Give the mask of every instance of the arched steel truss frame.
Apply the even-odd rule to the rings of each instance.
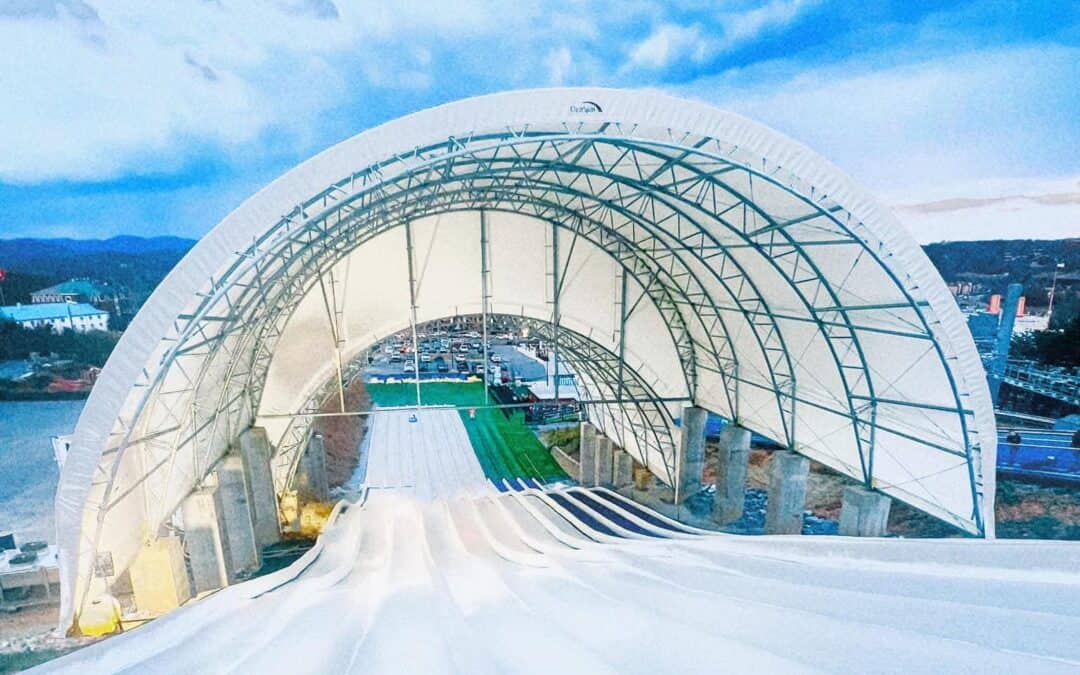
[[[654,452],[662,457],[665,471],[661,478],[671,485],[674,480],[674,458],[677,426],[669,408],[649,381],[615,353],[582,334],[562,326],[556,327],[553,323],[526,316],[492,312],[491,319],[513,319],[519,326],[528,328],[531,336],[551,343],[558,339],[560,355],[576,375],[578,392],[583,395],[590,418],[622,447],[631,451],[640,463],[646,464],[646,453]],[[288,490],[296,472],[300,457],[309,440],[317,413],[338,396],[336,375],[331,375],[318,388],[303,407],[290,417],[289,424],[276,445],[272,459],[275,487],[279,494]],[[367,344],[345,367],[346,382],[362,375],[366,362]],[[642,452],[634,453],[634,444],[628,442],[625,425],[613,424],[607,429],[607,419],[615,417],[616,410],[624,416],[631,433],[645,444]],[[596,414],[599,407],[608,407],[607,414]]]
[[[533,132],[525,129],[448,140],[412,150],[351,174],[299,205],[237,256],[230,267],[205,290],[197,307],[178,316],[158,368],[137,385],[142,394],[127,418],[119,419],[108,444],[114,452],[98,522],[103,522],[113,499],[114,475],[127,448],[139,444],[159,450],[146,475],[171,465],[178,450],[193,442],[205,452],[194,452],[196,473],[208,469],[243,424],[257,414],[262,382],[291,309],[310,288],[313,269],[324,272],[356,246],[356,233],[397,225],[414,218],[454,210],[492,208],[502,199],[512,211],[527,206],[558,225],[593,229],[594,235],[625,268],[627,261],[661,279],[643,284],[665,316],[681,315],[677,348],[688,378],[699,369],[715,369],[723,378],[729,398],[737,386],[761,387],[773,393],[788,443],[795,446],[795,405],[815,406],[850,418],[865,482],[873,481],[874,430],[884,428],[877,418],[878,399],[859,339],[860,331],[889,333],[924,340],[942,362],[952,390],[953,407],[891,400],[887,404],[957,413],[965,445],[959,449],[908,436],[909,440],[966,458],[971,483],[973,520],[981,531],[981,483],[975,473],[971,424],[941,346],[934,340],[923,302],[917,301],[875,251],[874,242],[843,209],[823,195],[803,194],[787,183],[781,170],[768,174],[736,159],[737,150],[714,138],[682,136],[665,141],[631,137],[628,130],[605,124],[592,131]],[[890,310],[885,306],[846,305],[812,258],[813,246],[852,246],[854,256],[872,258],[887,274],[904,301],[896,308],[913,311],[918,319],[908,331],[858,322],[860,312]],[[843,383],[845,413],[799,394],[791,354],[777,320],[807,321],[821,329]],[[756,250],[796,293],[806,314],[775,312],[731,251],[742,248]],[[746,319],[767,365],[769,386],[746,376],[731,349],[725,315],[738,312]],[[760,208],[753,199],[754,184],[780,191],[806,211],[781,222]],[[148,409],[160,409],[174,424],[138,435],[140,416]],[[710,274],[731,304],[713,298],[696,274]],[[790,230],[813,221],[818,235],[801,241]],[[183,385],[168,392],[161,387],[166,373],[180,373]],[[746,195],[721,178],[740,175],[751,190]],[[198,391],[212,381],[213,405],[202,405]],[[709,327],[702,336],[693,332],[696,324]],[[265,322],[267,306],[278,320]]]

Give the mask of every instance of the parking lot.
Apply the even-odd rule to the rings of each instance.
[[[424,335],[418,341],[418,358],[414,359],[411,341],[392,339],[386,340],[374,347],[369,354],[369,365],[366,371],[367,376],[377,378],[413,378],[418,367],[422,379],[453,378],[462,378],[479,375],[483,370],[483,346],[480,338],[469,335],[432,337]],[[527,381],[545,378],[546,370],[543,363],[520,352],[506,337],[489,340],[489,374],[499,382],[513,382],[516,377]]]

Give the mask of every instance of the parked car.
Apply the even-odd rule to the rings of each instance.
[[[408,361],[404,363],[403,370],[404,373],[411,373],[415,372],[415,367],[413,361]]]

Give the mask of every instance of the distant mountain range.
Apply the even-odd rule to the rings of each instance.
[[[0,240],[0,266],[10,273],[3,287],[7,302],[27,302],[31,290],[76,277],[88,277],[123,285],[136,297],[146,297],[168,272],[195,244],[195,240],[169,236],[155,237],[119,236],[104,240],[42,239],[27,238]],[[1007,240],[935,243],[923,247],[947,282],[976,278],[994,291],[1002,291],[1012,280],[1024,284],[1029,297],[1029,305],[1037,306],[1045,303],[1045,289],[1056,264],[1060,261],[1066,265],[1061,280],[1066,288],[1076,288],[1080,279],[1080,238],[1055,240]]]
[[[102,255],[139,256],[148,254],[183,255],[195,244],[195,240],[169,236],[144,238],[136,236],[125,235],[106,239],[72,239],[68,238],[46,239],[25,238],[0,240],[0,265],[11,271],[38,273],[44,271],[38,266],[44,264],[51,268],[61,262],[68,264],[80,264],[72,256],[79,258]]]
[[[144,299],[195,243],[195,240],[173,237],[155,237],[120,236],[103,240],[53,239],[20,238],[0,241],[0,266],[9,274],[2,287],[5,303],[29,302],[29,292],[69,279],[87,277],[119,285],[127,289],[137,304]]]
[[[1064,300],[1066,294],[1073,294],[1080,285],[1080,239],[1070,238],[1057,240],[1001,240],[935,243],[924,246],[924,250],[947,282],[968,281],[979,282],[993,292],[1002,293],[1010,283],[1022,283],[1029,307],[1044,307],[1047,302],[1047,289],[1051,284],[1057,263],[1065,266],[1058,270],[1058,300]]]

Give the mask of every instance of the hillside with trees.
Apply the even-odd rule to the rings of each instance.
[[[123,236],[104,240],[46,239],[29,238],[0,240],[0,268],[8,271],[2,287],[6,304],[28,303],[30,292],[73,278],[92,278],[126,289],[138,306],[194,244],[194,240],[171,237],[145,237]]]
[[[946,282],[972,281],[985,285],[990,293],[1004,293],[1010,282],[1023,284],[1028,307],[1043,312],[1048,304],[1048,290],[1051,286],[1057,263],[1064,264],[1058,275],[1053,328],[1062,328],[1075,316],[1080,315],[1080,238],[1056,240],[1005,240],[933,243],[923,248]]]

